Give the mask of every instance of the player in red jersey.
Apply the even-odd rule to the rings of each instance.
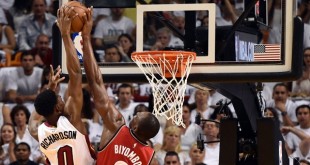
[[[150,163],[154,153],[153,149],[147,145],[146,141],[154,136],[158,133],[160,125],[156,117],[152,114],[148,112],[139,112],[132,120],[128,128],[125,124],[124,118],[116,108],[113,102],[111,102],[108,95],[102,79],[102,75],[93,54],[91,43],[91,31],[93,22],[92,19],[92,9],[89,9],[84,17],[83,17],[85,24],[82,31],[83,49],[84,55],[82,56],[87,78],[94,100],[95,108],[103,119],[104,130],[103,130],[100,143],[99,150],[97,157],[97,165],[114,165],[118,164],[127,165],[145,165]]]

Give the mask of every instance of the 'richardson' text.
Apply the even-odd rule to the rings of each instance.
[[[41,143],[42,144],[40,144],[42,148],[47,149],[49,146],[50,145],[60,140],[67,139],[76,139],[77,132],[75,131],[63,131],[65,132],[60,132],[56,134],[52,134],[50,135],[45,138],[44,139]]]

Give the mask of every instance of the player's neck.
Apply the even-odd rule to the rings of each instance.
[[[130,129],[131,132],[133,136],[141,142],[145,144],[147,144],[146,141],[148,141],[138,136],[137,135],[134,131]]]
[[[46,126],[51,127],[57,127],[57,122],[59,118],[60,117],[55,118],[57,117],[51,117],[46,119],[48,120],[45,122],[45,124]]]

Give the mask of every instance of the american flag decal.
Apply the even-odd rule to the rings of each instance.
[[[253,52],[254,57],[254,61],[280,61],[281,59],[281,45],[279,44],[254,44],[254,54]]]

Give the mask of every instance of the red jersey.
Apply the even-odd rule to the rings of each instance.
[[[97,159],[97,165],[148,165],[151,161],[152,158],[154,154],[154,150],[146,144],[143,143],[137,139],[127,126],[123,125],[125,126],[120,127],[120,128],[115,135],[110,141],[102,150],[98,152]]]

